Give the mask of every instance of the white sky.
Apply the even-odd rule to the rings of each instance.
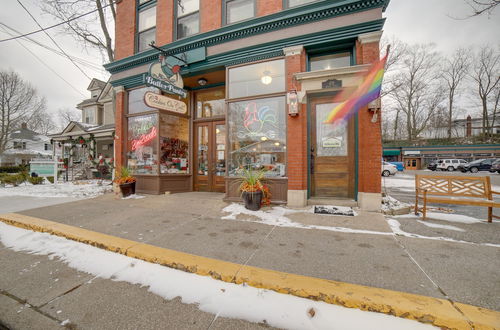
[[[500,45],[500,8],[496,9],[492,16],[485,15],[463,20],[457,20],[450,17],[465,17],[470,10],[463,0],[392,0],[385,14],[387,19],[384,30],[387,35],[393,35],[408,43],[418,43],[432,42],[436,43],[440,51],[447,52],[460,46],[471,46],[485,44]],[[49,111],[54,111],[58,109],[67,107],[74,108],[76,104],[89,97],[89,93],[86,89],[90,81],[66,59],[29,42],[21,42],[26,46],[84,95],[76,92],[23,48],[16,41],[0,42],[0,70],[12,69],[19,73],[23,79],[30,82],[38,89],[39,93],[47,98]],[[0,22],[25,33],[39,29],[28,15],[15,0],[1,0]],[[96,64],[102,64],[102,59],[99,53],[95,52],[88,53],[73,38],[62,35],[59,31],[49,30],[51,35],[67,53],[89,60]],[[38,0],[22,0],[23,4],[28,8],[43,26],[54,25],[54,20],[42,14],[38,8]],[[83,67],[89,76],[105,80],[107,77],[104,71],[99,72]],[[42,32],[31,36],[35,39],[51,47],[56,48]],[[0,39],[9,38],[0,26]]]

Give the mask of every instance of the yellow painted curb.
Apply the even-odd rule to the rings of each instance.
[[[456,307],[448,300],[389,290],[310,277],[242,265],[194,255],[158,247],[63,224],[14,213],[0,215],[0,220],[8,224],[26,229],[48,233],[84,243],[146,261],[205,276],[210,276],[216,279],[239,284],[246,283],[254,287],[267,289],[324,302],[368,311],[379,312],[431,324],[446,329],[500,329],[500,312],[460,303],[453,303]]]

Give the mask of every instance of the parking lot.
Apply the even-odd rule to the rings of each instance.
[[[477,177],[484,176],[489,176],[491,181],[492,190],[500,192],[500,174],[487,171],[482,171],[475,173],[455,171],[451,172],[445,171],[415,170],[406,170],[397,172],[396,175],[388,177],[382,177],[382,192],[404,202],[414,205],[415,201],[415,187],[414,183],[416,174],[428,175],[465,176]],[[483,220],[487,218],[487,207],[480,207],[464,205],[438,204],[431,204],[428,206],[432,207],[450,210],[453,213],[465,215]],[[493,213],[500,216],[500,211],[497,211]],[[499,197],[495,198],[500,201]]]

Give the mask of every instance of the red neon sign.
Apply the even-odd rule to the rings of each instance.
[[[146,134],[141,135],[138,139],[132,140],[131,145],[131,146],[132,152],[140,147],[141,147],[146,145],[154,139],[157,135],[157,130],[155,126],[153,126],[150,132]]]

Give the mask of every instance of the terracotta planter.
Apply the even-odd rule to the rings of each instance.
[[[127,197],[133,194],[135,194],[135,182],[131,182],[131,183],[120,184],[119,186],[123,197]]]
[[[245,208],[254,211],[260,210],[263,194],[261,190],[254,192],[242,192],[242,197],[245,203]]]

